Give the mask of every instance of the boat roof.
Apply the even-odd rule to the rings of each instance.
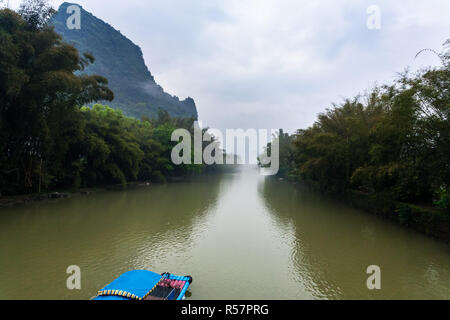
[[[129,271],[123,274],[100,290],[98,296],[93,300],[117,300],[142,299],[154,288],[163,277],[162,275],[146,270],[132,270],[134,271]]]

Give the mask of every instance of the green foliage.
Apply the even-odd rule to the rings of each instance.
[[[120,183],[124,186],[128,180],[136,180],[139,169],[139,165],[144,155],[131,130],[132,125],[131,120],[124,117],[121,111],[117,111],[110,108],[96,104],[92,109],[86,108],[81,109],[84,116],[85,124],[83,150],[83,165],[82,169],[88,178],[87,184],[92,186],[101,183]]]
[[[339,193],[348,193],[352,188],[368,194],[377,193],[389,194],[391,200],[412,203],[432,203],[435,189],[441,190],[435,202],[436,206],[448,209],[448,191],[443,186],[450,186],[450,125],[449,121],[450,105],[450,56],[448,51],[441,55],[443,62],[442,66],[435,68],[428,68],[414,74],[403,73],[394,84],[377,87],[362,96],[345,100],[341,105],[334,105],[319,116],[313,126],[304,130],[298,130],[295,135],[283,137],[284,143],[280,143],[280,175],[295,175],[298,179],[316,187],[324,192]],[[406,210],[401,209],[399,215],[403,223],[408,222]]]
[[[75,48],[62,42],[61,37],[48,27],[36,28],[12,10],[0,10],[0,149],[1,153],[0,164],[0,189],[4,192],[23,192],[38,191],[52,185],[57,185],[68,179],[66,171],[78,166],[74,144],[77,144],[82,133],[82,123],[76,106],[92,102],[98,99],[113,100],[113,94],[107,86],[107,80],[99,76],[76,76],[75,72],[83,69],[91,60],[87,55],[81,57]]]
[[[81,108],[84,126],[84,136],[80,142],[81,148],[81,186],[92,186],[119,183],[123,185],[130,181],[141,181],[166,182],[167,177],[188,175],[191,171],[187,165],[174,166],[171,161],[171,152],[176,143],[171,140],[172,132],[178,128],[190,129],[193,123],[192,119],[171,118],[166,111],[161,111],[158,118],[152,121],[147,119],[139,120],[133,118],[125,117],[122,112],[103,105],[96,104],[91,108],[85,107]],[[197,165],[198,172],[202,172],[203,165]]]
[[[92,107],[79,107],[100,100],[113,100],[114,94],[107,86],[108,82],[103,76],[79,74],[95,59],[90,53],[80,56],[76,48],[62,42],[61,37],[50,28],[43,26],[36,27],[15,12],[5,9],[0,12],[0,194],[8,194],[41,192],[45,190],[90,187],[105,184],[120,184],[124,186],[130,181],[147,181],[164,182],[169,176],[181,176],[205,170],[205,165],[188,165],[174,166],[171,162],[171,150],[176,143],[171,141],[171,134],[177,127],[193,131],[194,118],[172,118],[167,111],[162,110],[152,119],[145,117],[141,120],[124,116],[123,112],[97,103]]]
[[[399,204],[396,209],[395,212],[396,212],[398,216],[398,220],[400,223],[400,224],[408,226],[411,221],[412,215],[411,208],[406,204]]]
[[[24,18],[27,23],[31,28],[36,29],[42,28],[47,25],[50,19],[56,11],[48,4],[48,0],[23,0],[19,8],[18,13]]]
[[[438,208],[450,210],[450,192],[446,187],[442,187],[437,193],[437,198],[434,202],[434,203]]]
[[[293,167],[294,161],[294,148],[292,143],[293,137],[283,131],[283,129],[280,129],[277,134],[273,137],[273,141],[278,140],[279,148],[279,157],[280,167],[278,173],[279,176],[286,177],[290,177],[294,175]],[[272,143],[268,143],[267,148],[266,146],[265,154],[270,157],[272,153]],[[264,165],[261,164],[261,155],[258,159],[258,164],[263,167],[270,167],[270,164]]]

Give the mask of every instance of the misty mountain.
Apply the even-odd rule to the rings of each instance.
[[[77,5],[80,9],[81,15],[81,29],[68,29],[67,20],[73,13],[67,13],[67,8],[74,4],[65,2],[59,7],[58,12],[53,18],[52,23],[55,27],[55,31],[63,37],[64,41],[73,45],[78,49],[80,53],[89,52],[95,57],[96,61],[82,72],[89,74],[96,74],[106,77],[109,81],[109,87],[114,91],[115,99],[107,105],[123,110],[126,115],[138,118],[143,116],[154,117],[160,109],[167,110],[172,117],[192,117],[197,118],[197,112],[194,100],[190,97],[182,100],[165,92],[155,81],[151,73],[145,64],[140,47],[135,44],[110,25],[86,11],[81,6]]]

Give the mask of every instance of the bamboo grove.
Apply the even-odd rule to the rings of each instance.
[[[355,190],[369,194],[384,194],[391,200],[420,204],[431,204],[437,207],[450,209],[450,201],[450,67],[449,40],[444,45],[447,50],[439,55],[443,65],[434,68],[430,67],[412,74],[406,70],[393,84],[378,86],[352,99],[346,99],[342,104],[335,105],[318,115],[317,121],[310,127],[290,135],[280,130],[278,136],[280,147],[280,175],[307,184],[327,193],[342,194]]]
[[[144,118],[140,120],[126,117],[120,111],[98,104],[90,108],[85,106],[97,101],[111,101],[115,96],[108,86],[107,78],[97,75],[84,75],[82,72],[86,66],[94,62],[94,57],[86,53],[81,55],[74,47],[66,43],[45,22],[52,14],[39,7],[39,11],[27,10],[17,13],[8,9],[0,10],[0,193],[4,195],[42,192],[59,189],[65,190],[109,184],[125,184],[131,181],[163,181],[172,176],[180,176],[204,170],[203,166],[171,165],[170,152],[175,142],[171,142],[171,133],[177,128],[193,129],[194,119],[171,118],[167,112],[161,110],[155,119]]]

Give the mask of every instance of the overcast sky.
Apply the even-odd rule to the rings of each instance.
[[[341,102],[344,97],[352,97],[377,83],[391,82],[407,66],[416,69],[421,66],[440,63],[438,58],[429,53],[424,53],[414,60],[415,53],[424,48],[431,48],[440,51],[445,40],[450,37],[450,0],[413,1],[409,0],[364,1],[342,0],[287,1],[281,0],[155,0],[151,1],[135,0],[78,0],[83,8],[109,23],[142,48],[146,63],[158,83],[168,92],[181,98],[190,96],[195,99],[203,125],[219,128],[284,128],[289,132],[309,126],[315,121],[317,113],[322,112],[334,102]],[[381,29],[368,29],[367,24],[369,5],[377,5],[381,11]],[[56,7],[64,1],[52,1]]]

